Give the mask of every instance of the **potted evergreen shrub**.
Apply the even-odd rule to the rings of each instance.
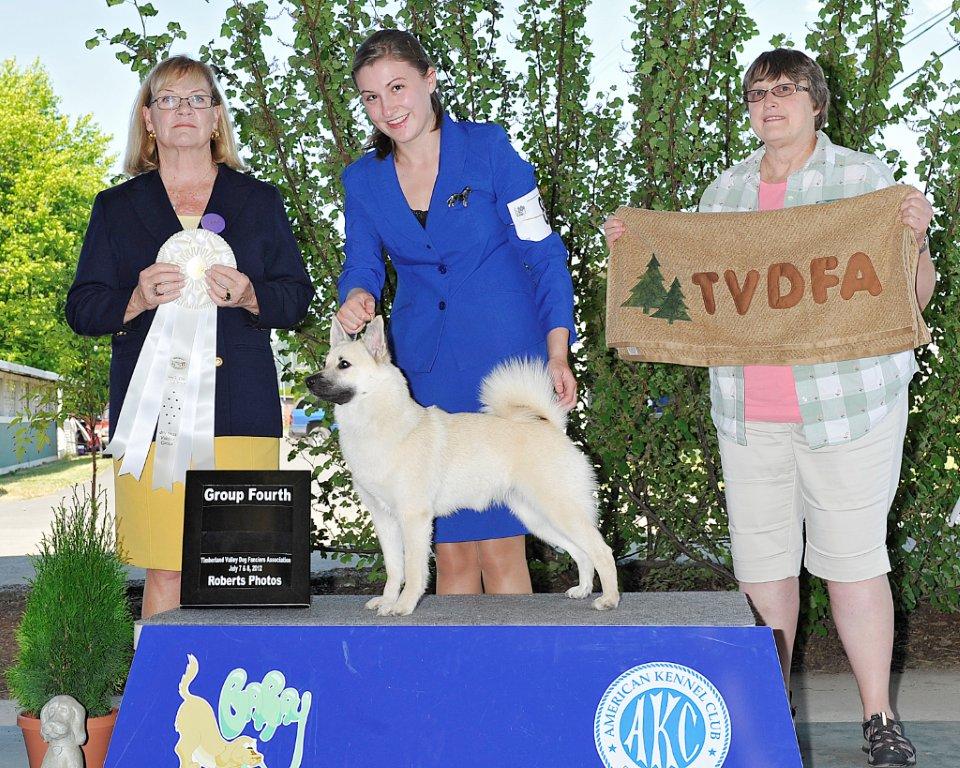
[[[69,694],[86,708],[88,739],[83,749],[87,768],[103,765],[116,714],[111,705],[111,697],[122,689],[132,657],[133,623],[126,593],[126,575],[114,535],[112,518],[107,514],[105,492],[93,497],[86,488],[74,488],[72,499],[63,501],[54,511],[52,527],[41,541],[39,554],[30,557],[35,570],[21,623],[16,634],[18,651],[14,665],[7,672],[8,686],[23,712],[17,720],[23,730],[31,768],[39,768],[47,745],[40,739],[38,714],[45,703],[55,695]]]

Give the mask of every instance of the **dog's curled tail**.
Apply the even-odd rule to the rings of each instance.
[[[186,698],[189,694],[189,686],[198,674],[199,668],[198,662],[196,658],[193,654],[187,654],[187,665],[179,685],[179,692],[182,698]]]
[[[502,418],[527,420],[538,418],[548,421],[561,430],[565,430],[566,414],[556,401],[554,384],[542,361],[537,360],[513,358],[500,364],[483,379],[479,398],[482,405],[482,411]]]

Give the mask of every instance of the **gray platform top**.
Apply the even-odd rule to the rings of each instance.
[[[561,594],[545,594],[506,596],[425,596],[412,615],[404,617],[382,617],[362,607],[370,596],[340,595],[314,597],[310,608],[266,609],[206,608],[202,609],[179,609],[159,614],[140,623],[148,626],[165,625],[338,626],[491,626],[558,625],[589,626],[754,626],[756,622],[744,596],[737,592],[677,592],[673,593],[625,593],[617,610],[601,612],[591,608],[591,599],[573,600]]]

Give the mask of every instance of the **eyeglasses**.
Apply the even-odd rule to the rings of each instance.
[[[746,102],[753,103],[763,101],[768,92],[772,93],[775,97],[782,98],[792,95],[799,91],[809,91],[811,88],[790,82],[779,84],[769,89],[753,89],[745,91],[744,95]]]
[[[185,97],[173,95],[165,95],[157,98],[150,102],[149,106],[155,105],[162,110],[177,110],[181,105],[185,100],[192,109],[208,109],[218,103],[216,99],[212,96],[204,94],[192,94]]]

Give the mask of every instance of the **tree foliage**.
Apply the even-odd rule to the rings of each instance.
[[[102,187],[112,159],[106,154],[107,137],[101,133],[88,114],[72,123],[62,114],[48,77],[38,62],[21,70],[12,59],[0,63],[0,203],[0,318],[0,358],[61,374],[60,384],[25,404],[25,409],[14,418],[15,444],[20,453],[32,442],[38,446],[49,439],[48,425],[74,415],[85,423],[89,435],[108,401],[109,344],[76,336],[65,322],[63,307],[74,273],[94,196]],[[94,449],[92,492],[96,498],[96,453]]]
[[[650,566],[682,559],[731,582],[729,542],[715,431],[710,423],[706,370],[664,365],[624,363],[605,347],[603,332],[606,254],[600,229],[603,218],[622,204],[668,210],[693,210],[706,184],[757,146],[740,95],[743,47],[757,32],[742,0],[635,0],[629,9],[631,80],[629,93],[598,92],[590,78],[591,44],[584,31],[592,5],[588,0],[522,0],[511,28],[499,0],[428,1],[277,0],[271,3],[234,1],[226,11],[220,38],[202,49],[225,81],[251,168],[281,188],[319,294],[307,325],[285,339],[308,368],[322,357],[342,254],[340,170],[361,152],[368,127],[355,97],[349,69],[357,44],[378,26],[401,26],[416,32],[437,59],[441,91],[451,112],[459,118],[500,121],[536,168],[549,217],[569,248],[580,338],[573,351],[584,398],[571,420],[572,432],[591,456],[600,481],[601,526],[621,559],[633,557]],[[924,377],[913,385],[914,410],[901,492],[894,509],[893,544],[914,542],[914,549],[894,547],[901,604],[908,607],[927,596],[943,607],[957,607],[958,545],[944,525],[946,503],[956,496],[957,422],[958,369],[943,352],[956,348],[958,256],[956,245],[960,180],[960,88],[934,59],[902,95],[895,91],[908,3],[897,0],[826,0],[806,43],[824,65],[833,93],[828,131],[838,143],[882,155],[902,174],[907,166],[884,133],[893,123],[910,120],[921,137],[925,157],[917,169],[938,209],[932,243],[942,281],[928,313],[937,344],[921,354]],[[340,526],[320,542],[335,549],[372,551],[376,547],[368,523],[338,520],[338,509],[353,500],[333,444],[313,449],[321,460],[319,504],[328,525]],[[112,38],[122,55],[141,50],[149,36],[125,30]],[[124,62],[141,71],[166,51],[169,41]],[[278,17],[290,22],[291,34],[276,40],[271,26]],[[822,607],[814,587],[810,605],[815,619]]]
[[[99,132],[88,115],[72,123],[61,113],[47,74],[38,63],[22,69],[12,59],[0,62],[0,259],[0,318],[0,358],[50,371],[61,372],[65,355],[69,358],[73,334],[65,324],[62,307],[74,271],[94,195],[102,188],[110,162],[105,153],[107,138]]]

